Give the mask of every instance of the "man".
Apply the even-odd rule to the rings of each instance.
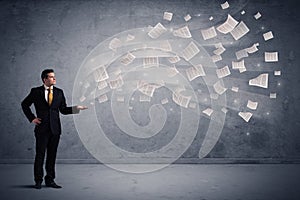
[[[45,184],[46,186],[54,188],[62,188],[54,182],[55,176],[55,163],[58,145],[61,133],[61,126],[59,112],[63,114],[73,114],[78,113],[83,110],[88,108],[84,106],[79,106],[67,107],[65,98],[62,90],[53,86],[57,83],[53,69],[46,69],[41,74],[41,78],[43,82],[43,86],[32,88],[28,96],[22,101],[21,105],[24,113],[29,121],[30,122],[35,124],[35,129],[34,129],[36,141],[36,152],[34,164],[34,174],[35,188],[40,190],[43,179],[44,172],[43,167],[45,155],[47,153],[45,169],[46,169]],[[33,114],[30,107],[33,103],[37,114]]]

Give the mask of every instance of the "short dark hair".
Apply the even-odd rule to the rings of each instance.
[[[48,78],[48,74],[51,73],[55,72],[54,71],[53,69],[47,69],[43,70],[41,74],[41,78],[44,84],[44,79],[46,78],[47,79]]]

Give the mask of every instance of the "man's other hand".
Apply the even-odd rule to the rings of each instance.
[[[33,122],[36,126],[37,125],[41,124],[41,119],[40,118],[36,118],[32,120],[32,124]]]

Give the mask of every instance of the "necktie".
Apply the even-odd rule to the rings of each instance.
[[[53,94],[52,89],[51,91],[49,87],[48,92],[48,101],[49,107],[52,103],[53,98]]]

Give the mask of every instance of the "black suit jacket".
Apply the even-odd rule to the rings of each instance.
[[[59,112],[63,114],[70,114],[79,113],[79,110],[74,107],[67,107],[65,98],[62,90],[53,86],[53,100],[51,106],[49,106],[45,98],[45,89],[43,85],[39,87],[32,88],[28,96],[23,100],[21,104],[23,111],[30,123],[37,117],[41,119],[41,124],[35,126],[35,132],[37,133],[49,131],[49,128],[53,134],[61,134],[61,125],[60,121]],[[36,111],[36,117],[32,112],[30,107],[33,103]]]

